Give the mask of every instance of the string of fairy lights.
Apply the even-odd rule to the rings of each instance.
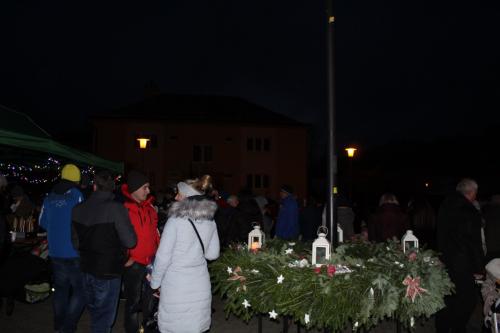
[[[41,184],[52,183],[59,179],[63,163],[59,160],[53,157],[48,157],[45,161],[33,164],[25,164],[10,162],[0,162],[0,173],[9,178],[16,179],[22,182],[35,185]],[[85,167],[80,167],[81,173],[91,176],[95,174],[95,168],[92,166],[83,166]]]

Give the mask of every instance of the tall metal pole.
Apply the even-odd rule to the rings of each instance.
[[[335,18],[333,12],[333,0],[326,0],[327,16],[327,57],[328,79],[328,165],[328,191],[327,218],[329,229],[330,240],[333,245],[337,245],[337,224],[335,210],[335,196],[337,192],[336,176],[337,172],[337,159],[335,147],[335,78],[334,55],[334,30]]]

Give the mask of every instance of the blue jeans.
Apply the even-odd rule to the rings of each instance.
[[[71,333],[76,331],[76,327],[82,312],[85,305],[85,301],[83,289],[83,275],[80,269],[80,262],[79,258],[51,258],[53,272],[54,292],[53,300],[54,320],[54,329],[60,332]]]
[[[91,318],[91,331],[94,333],[106,333],[110,332],[115,320],[117,311],[121,282],[121,278],[105,279],[98,278],[91,274],[84,273],[84,286],[87,305]]]

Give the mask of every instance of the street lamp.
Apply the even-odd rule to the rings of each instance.
[[[148,147],[148,143],[150,140],[149,138],[143,137],[139,137],[135,140],[137,140],[139,144],[139,148],[141,152],[142,158],[142,170],[144,170],[145,164],[145,151]]]
[[[137,140],[139,144],[139,148],[142,150],[148,149],[147,148],[148,143],[150,140],[149,138],[141,137],[140,137],[135,140]]]
[[[352,159],[354,156],[357,150],[356,148],[351,147],[346,147],[348,148],[345,148],[346,153],[347,152],[348,157]]]
[[[349,185],[349,200],[352,201],[353,183],[353,163],[352,161],[354,157],[357,150],[357,148],[352,147],[348,147],[344,149],[347,153],[347,154],[349,161],[349,171],[350,175],[349,176],[350,180]]]

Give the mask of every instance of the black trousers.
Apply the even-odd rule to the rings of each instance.
[[[436,314],[436,333],[461,332],[466,332],[466,326],[475,308],[478,298],[477,294],[478,294],[474,281],[473,274],[470,272],[453,272],[450,270],[449,274],[452,281],[455,285],[455,294],[445,297],[445,305],[447,306]]]
[[[124,325],[126,333],[137,333],[140,327],[150,315],[152,300],[152,292],[151,288],[145,286],[146,282],[145,278],[146,274],[146,266],[138,263],[135,263],[129,267],[126,267],[123,277],[124,291],[124,295],[126,299],[124,318]],[[139,312],[142,312],[142,320],[139,320]]]

